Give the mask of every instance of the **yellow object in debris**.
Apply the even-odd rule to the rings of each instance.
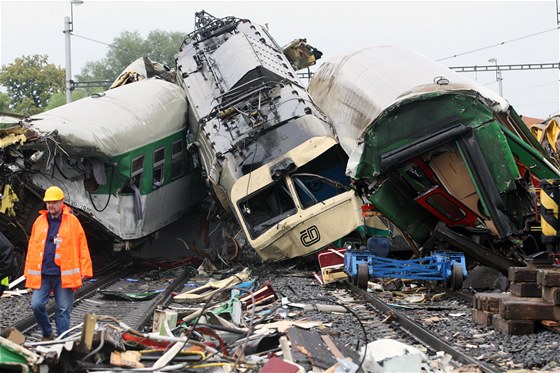
[[[19,199],[13,190],[10,184],[5,184],[3,189],[2,196],[0,203],[0,212],[8,215],[9,216],[15,216],[14,204],[19,201]]]
[[[10,134],[5,136],[1,138],[0,139],[0,148],[4,148],[7,146],[12,145],[18,143],[21,145],[27,140],[26,136],[22,134],[16,134],[12,133]]]
[[[342,265],[336,265],[338,266],[334,266],[323,268],[321,268],[321,273],[323,284],[321,285],[324,285],[341,280],[349,279],[347,275],[344,271]]]
[[[138,368],[142,368],[145,366],[140,362],[141,356],[140,352],[136,351],[129,351],[121,352],[115,351],[111,353],[110,360],[110,364],[116,366],[123,367]]]
[[[7,276],[3,278],[0,281],[0,285],[2,285],[8,287],[9,285],[9,280]]]
[[[117,79],[110,87],[110,89],[113,89],[124,85],[131,82],[135,82],[141,80],[143,77],[138,73],[132,70],[131,71],[127,71],[121,74]]]
[[[557,157],[559,156],[560,134],[560,126],[559,117],[555,117],[543,123],[538,123],[530,125],[530,130],[533,135],[545,149],[549,146]]]

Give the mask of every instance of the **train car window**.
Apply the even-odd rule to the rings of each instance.
[[[173,141],[172,148],[171,171],[171,179],[173,180],[183,175],[183,143],[182,139],[174,142]]]
[[[296,212],[296,207],[284,179],[258,191],[239,202],[240,210],[252,236],[255,237],[260,235],[278,223]]]
[[[340,194],[345,192],[349,189],[348,178],[345,174],[345,163],[346,158],[339,147],[333,147],[319,157],[305,165],[299,168],[297,172],[290,175],[296,189],[298,197],[303,208],[305,209]]]
[[[144,169],[144,155],[140,155],[132,159],[131,164],[131,177],[133,184],[137,186],[140,190],[141,185],[142,177]]]
[[[164,182],[164,177],[165,155],[165,147],[160,147],[154,151],[153,158],[153,171],[152,186],[153,190],[154,190],[162,186]]]

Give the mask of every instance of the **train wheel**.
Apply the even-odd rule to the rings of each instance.
[[[453,264],[452,267],[452,271],[450,283],[450,288],[454,290],[458,290],[458,289],[462,288],[463,280],[464,280],[462,267],[459,265]]]
[[[358,264],[357,269],[356,281],[356,285],[360,288],[365,289],[367,289],[369,276],[368,265],[365,263],[361,263],[363,264]]]

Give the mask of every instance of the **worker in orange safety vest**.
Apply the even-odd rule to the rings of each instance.
[[[24,273],[26,277],[26,287],[34,289],[32,296],[31,305],[35,318],[42,332],[42,340],[53,340],[54,336],[46,307],[51,291],[54,295],[56,307],[56,316],[55,321],[59,337],[70,328],[70,318],[73,301],[73,291],[81,287],[83,278],[93,277],[92,265],[86,238],[84,231],[78,219],[71,212],[70,208],[64,204],[64,193],[59,187],[53,186],[46,190],[43,200],[46,204],[46,210],[39,211],[39,216],[34,222],[29,242]]]

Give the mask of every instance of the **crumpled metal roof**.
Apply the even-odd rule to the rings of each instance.
[[[467,91],[476,92],[482,96],[495,111],[505,111],[509,106],[507,101],[489,89],[412,50],[396,46],[378,46],[360,50],[333,58],[322,64],[310,82],[308,91],[314,101],[329,118],[335,127],[342,147],[351,156],[349,168],[354,160],[358,160],[362,150],[360,144],[364,132],[385,110],[398,102],[418,96],[440,92]],[[444,85],[435,83],[442,77],[449,82]]]
[[[65,150],[76,154],[103,155],[111,157],[142,146],[182,129],[186,126],[187,101],[183,89],[177,85],[160,79],[150,78],[122,86],[91,97],[85,98],[31,117],[32,122],[31,129],[46,134],[56,130],[59,136],[60,144]]]

